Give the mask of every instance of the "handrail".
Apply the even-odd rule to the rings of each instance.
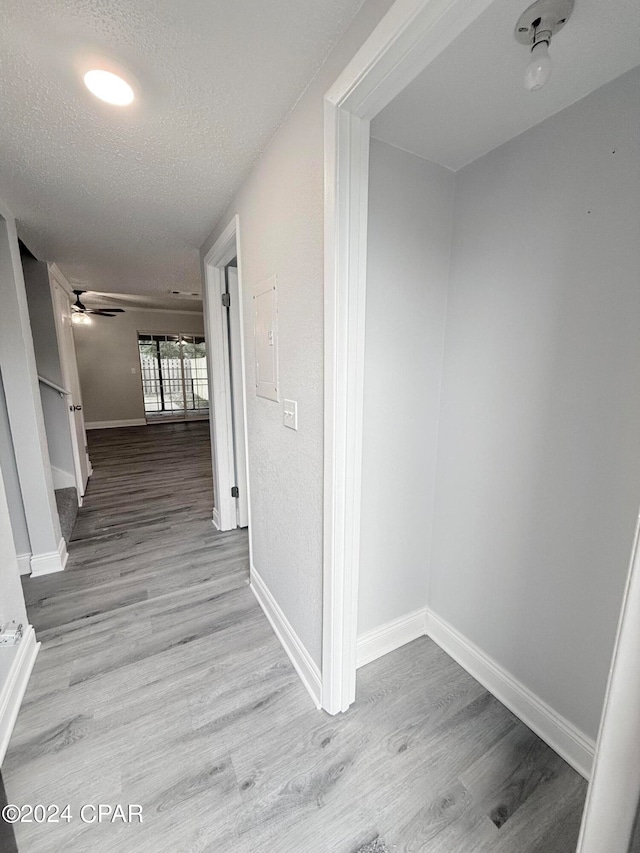
[[[46,378],[38,374],[38,380],[42,383],[50,387],[57,392],[63,396],[71,396],[71,392],[65,389]]]

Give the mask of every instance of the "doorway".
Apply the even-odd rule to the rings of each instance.
[[[68,391],[67,398],[71,428],[71,434],[76,483],[79,498],[83,498],[92,469],[88,454],[86,432],[74,340],[73,338],[71,302],[69,293],[57,278],[58,273],[57,268],[50,268],[50,279],[54,310],[54,317],[57,333],[61,368],[64,388]]]
[[[203,336],[188,334],[138,333],[138,345],[140,361],[140,370],[143,388],[145,416],[148,421],[184,419],[209,416],[209,390],[205,340]]]
[[[493,4],[484,1],[467,3],[454,1],[446,4],[419,2],[406,9],[397,4],[327,94],[325,102],[325,176],[327,186],[325,212],[325,306],[325,549],[323,659],[323,707],[332,713],[346,710],[355,698],[356,669],[358,658],[358,600],[361,547],[360,539],[361,521],[363,422],[365,403],[363,382],[365,354],[365,311],[367,243],[367,210],[369,186],[369,145],[370,123],[416,76],[420,70],[434,63],[472,23]],[[543,497],[532,487],[541,483],[539,467],[534,465],[532,471],[522,479],[523,487],[512,503],[504,502],[505,514],[489,516],[486,505],[477,498],[475,504],[479,511],[470,519],[460,498],[468,494],[463,488],[450,488],[448,492],[452,505],[463,506],[449,532],[465,545],[470,539],[469,530],[485,533],[492,524],[500,529],[493,542],[503,545],[512,529],[510,514],[520,507],[526,509],[539,500],[543,510],[538,515],[547,523],[528,529],[530,549],[512,548],[513,561],[530,557],[548,532],[563,533],[563,525],[556,522],[563,516],[551,508],[553,500],[560,494],[560,490],[547,489]],[[622,784],[608,774],[609,798],[604,795],[604,786],[592,786],[594,797],[588,804],[587,811],[595,812],[594,801],[598,799],[602,805],[611,807],[607,817],[603,808],[598,819],[604,837],[608,839],[607,850],[626,851],[640,788],[636,771],[632,787],[625,793]],[[460,288],[454,292],[454,320],[458,321],[457,332],[464,332],[467,347],[463,358],[453,364],[452,375],[463,380],[475,391],[482,386],[475,381],[480,344],[493,345],[499,338],[491,335],[490,322],[484,327],[477,323],[483,312],[492,312],[491,320],[500,315],[493,305],[477,296],[477,290],[470,293],[478,298],[464,318],[460,309]],[[561,319],[566,322],[566,330],[555,338],[551,334],[545,341],[554,343],[543,349],[543,354],[562,355],[569,366],[560,378],[565,381],[565,394],[556,394],[558,373],[553,377],[553,367],[549,372],[556,384],[541,382],[539,388],[554,388],[553,404],[574,399],[579,407],[584,401],[576,391],[585,391],[588,382],[566,381],[578,359],[567,357],[566,340],[576,341],[576,318],[602,319],[597,327],[601,335],[609,315],[593,306],[587,311],[582,293],[580,299],[573,301],[574,311]],[[459,421],[468,425],[474,441],[478,435],[494,440],[494,446],[482,457],[491,476],[498,467],[489,463],[514,448],[511,440],[518,430],[512,430],[507,441],[500,441],[500,433],[485,427],[481,417],[487,408],[486,395],[477,392],[475,399],[470,395],[466,409],[461,405],[458,411]],[[635,735],[640,717],[640,702],[635,698],[628,706],[623,740],[626,744],[626,753],[622,749],[616,756],[607,746],[605,735],[607,724],[606,715],[596,755],[596,784],[598,776],[598,756],[609,753],[618,769],[618,780],[632,776]],[[526,410],[526,404],[534,401],[534,394],[517,411],[522,414],[521,423],[528,429],[532,423],[540,423],[541,427],[531,443],[531,454],[516,452],[503,468],[510,474],[518,464],[523,468],[541,450],[547,452],[551,444],[545,441],[548,433],[543,431],[550,423],[561,428],[566,424],[551,406],[541,412],[549,417],[547,423],[538,413],[538,420],[533,420],[537,412]],[[449,642],[451,656],[456,657],[451,626],[442,619],[436,622],[428,612],[414,614],[417,622],[406,633],[418,635],[427,632],[446,650]],[[532,612],[526,586],[514,584],[515,592],[520,595],[520,611],[502,610],[511,615],[515,634],[524,634],[523,625]],[[630,544],[631,516],[628,505],[623,515],[612,511],[609,528],[627,550]],[[488,672],[494,661],[489,657],[480,655],[476,646],[458,642],[457,659],[466,659],[467,668],[485,666]],[[572,538],[573,552],[568,548],[565,564],[575,566],[584,572],[584,564],[575,553],[588,541],[601,541],[591,528]],[[515,287],[506,293],[518,309],[517,293],[523,299],[533,292],[538,299],[544,288],[530,289],[523,294],[515,289],[522,278],[521,270],[528,272],[536,266],[520,255],[521,269],[511,279]],[[535,180],[528,182],[520,177],[525,186],[543,188],[538,176],[543,175],[547,186],[567,188],[557,177],[549,178],[550,171],[541,166]],[[484,627],[493,628],[491,601],[465,613],[484,620]],[[472,230],[482,244],[476,256],[487,247],[479,235],[485,236],[486,213],[483,206],[480,214],[475,216]],[[579,502],[601,492],[584,486],[576,500],[564,500],[564,507],[586,506]],[[583,835],[579,847],[580,851],[605,849],[593,842],[594,833],[586,822],[589,831]],[[593,454],[586,465],[575,466],[579,475],[597,463],[603,470],[601,447],[595,440],[598,452]],[[514,213],[525,208],[529,211],[535,202],[530,193],[526,199],[520,193],[517,205],[511,204],[508,209]],[[569,215],[583,214],[588,223],[595,207],[588,203],[574,207]],[[558,269],[582,269],[578,262],[563,266],[565,258],[561,250],[557,256],[551,252]],[[574,744],[593,754],[593,744],[586,741],[580,745],[575,731],[566,730]],[[541,321],[532,342],[539,348],[548,329]],[[497,181],[483,187],[485,200],[498,197]],[[518,343],[533,330],[524,323],[525,335],[519,335],[511,324],[507,330]],[[617,340],[617,330],[627,328],[623,318],[611,325],[610,339]],[[618,553],[615,560],[602,559],[602,565],[616,565],[616,571],[625,569]],[[600,282],[608,281],[607,270],[618,269],[618,262],[606,264],[600,275]],[[593,232],[581,222],[574,231],[578,238]],[[608,157],[621,154],[618,145],[604,147]],[[584,348],[590,358],[596,349],[588,344],[598,340],[592,334]],[[598,269],[596,263],[587,264],[583,278],[587,282],[591,272]],[[468,282],[477,280],[477,267],[470,263]],[[614,609],[618,612],[620,605],[619,592],[620,578],[618,574]],[[635,465],[638,455],[628,450],[626,458],[629,465]],[[470,547],[468,565],[474,565],[478,550]],[[541,308],[536,316],[530,309],[528,320],[534,316],[542,321],[548,318]],[[512,395],[505,395],[504,407],[511,414]],[[573,437],[582,437],[582,432],[573,426],[566,432]],[[579,182],[578,187],[594,188],[590,173],[589,180]],[[625,402],[638,398],[633,389],[623,396]],[[464,477],[471,470],[463,462],[457,467]],[[388,408],[403,412],[394,399],[390,399]],[[603,125],[615,136],[615,124],[605,121]],[[497,261],[490,274],[497,280],[500,267]],[[429,115],[428,121],[431,127],[440,125],[436,117]],[[512,223],[507,215],[503,233],[508,234]],[[587,244],[580,258],[588,258],[592,246]],[[610,371],[615,377],[628,375],[628,370]],[[377,519],[389,520],[383,505]],[[550,597],[555,614],[559,612],[555,596]],[[468,451],[475,444],[460,442],[463,450]],[[514,246],[507,237],[502,243],[508,250]],[[589,295],[603,293],[595,284]],[[529,520],[533,516],[523,510],[520,518]],[[514,367],[514,360],[507,357],[502,363]],[[599,186],[594,194],[599,200],[604,197]],[[468,304],[463,306],[466,311],[473,301],[467,289]],[[541,217],[539,221],[544,229],[550,220]],[[567,438],[572,454],[577,443]],[[569,196],[566,192],[557,198],[566,203]],[[594,647],[601,657],[602,646],[594,642]],[[520,683],[511,684],[514,693],[520,690]],[[513,34],[509,32],[507,44],[511,49]],[[578,159],[568,157],[572,170]],[[445,72],[447,79],[454,76],[448,66]],[[585,588],[583,581],[576,584],[572,589]],[[579,476],[572,481],[574,486],[583,482]],[[539,708],[549,717],[548,710],[539,702]],[[592,369],[589,375],[597,377],[603,375]],[[496,169],[495,176],[504,174],[506,169]],[[482,84],[486,85],[486,75],[479,74]],[[637,169],[632,166],[628,171],[636,177]],[[397,624],[392,628],[405,629],[407,624]],[[540,564],[544,564],[548,552],[544,551]],[[585,678],[579,682],[594,683],[594,679]],[[626,494],[633,496],[634,488],[627,488]],[[514,385],[521,380],[521,374],[516,374]],[[444,587],[441,583],[436,592],[441,595]],[[493,591],[497,586],[486,585],[485,589]],[[429,601],[433,600],[433,589],[429,589]],[[534,440],[542,434],[543,438],[537,445]],[[464,223],[469,224],[473,218],[470,214]],[[603,501],[609,511],[612,502]],[[452,421],[450,405],[446,413]],[[590,422],[583,417],[580,426]],[[454,435],[467,435],[463,429]],[[600,87],[611,80],[600,80]],[[521,174],[511,162],[514,173]],[[526,613],[523,619],[518,618],[521,611]],[[545,610],[540,622],[549,615]],[[403,149],[402,144],[397,143],[396,150]],[[512,654],[508,665],[514,666]],[[573,80],[581,76],[574,71]],[[582,92],[581,97],[586,98],[589,92]],[[488,144],[484,153],[493,149]],[[570,221],[570,216],[565,216],[562,221]],[[608,411],[606,404],[601,404],[602,409]],[[570,479],[563,478],[563,487]],[[635,648],[639,648],[635,634]],[[571,103],[580,103],[575,97]],[[601,179],[603,168],[597,174]],[[484,513],[485,523],[479,517]],[[605,592],[611,593],[610,584]],[[637,311],[627,310],[635,316]],[[593,731],[593,718],[590,727]]]
[[[251,555],[251,519],[250,486],[246,422],[247,418],[244,340],[243,297],[239,218],[235,216],[204,258],[204,303],[205,329],[208,345],[209,386],[211,405],[211,436],[214,453],[214,500],[213,523],[220,530],[230,530],[240,527],[249,527],[249,546]]]

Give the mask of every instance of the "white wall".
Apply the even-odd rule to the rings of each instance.
[[[125,313],[110,317],[93,317],[91,325],[74,325],[74,336],[82,396],[85,422],[89,427],[97,422],[137,420],[143,422],[145,417],[137,334],[143,332],[204,334],[203,317],[201,313],[183,313],[157,310],[151,311],[128,309]]]
[[[427,605],[427,568],[430,556],[445,320],[449,270],[454,173],[377,140],[371,140],[370,162],[362,489],[361,544],[358,622],[359,635]]]
[[[315,663],[320,664],[322,623],[323,380],[323,124],[324,94],[391,5],[390,0],[368,0],[288,117],[201,249],[203,257],[236,213],[240,214],[241,262],[244,292],[244,318],[248,398],[247,402],[253,551],[255,566]],[[279,396],[299,401],[299,431],[284,428],[282,404],[255,397],[253,324],[251,297],[252,287],[273,275],[278,275]]]
[[[451,279],[446,336],[433,551],[429,595],[431,608],[587,735],[596,736],[640,497],[640,168],[640,72],[635,70],[456,173]]]

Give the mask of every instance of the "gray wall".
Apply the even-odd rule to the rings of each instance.
[[[640,497],[640,156],[640,73],[637,69],[456,173],[451,278],[446,335],[433,550],[429,596],[431,608],[584,732],[596,736]]]
[[[46,263],[24,256],[22,262],[37,370],[39,375],[63,387],[63,381],[54,314],[54,308]],[[71,429],[68,408],[69,400],[41,382],[40,391],[50,462],[53,469],[53,481],[56,488],[74,486],[75,478]]]
[[[16,553],[21,555],[30,554],[31,549],[25,513],[15,457],[2,378],[0,373],[0,466],[3,476],[7,502]]]
[[[640,853],[640,803],[637,812],[636,819],[632,836],[629,847],[628,853]]]
[[[0,217],[0,286],[3,302],[0,314],[0,367],[2,374],[5,398],[13,442],[15,461],[19,476],[33,559],[31,565],[33,571],[35,558],[38,570],[45,564],[48,571],[57,562],[62,566],[60,556],[62,540],[53,488],[42,405],[40,394],[32,333],[15,221],[11,218]]]
[[[252,543],[255,566],[316,664],[321,663],[322,601],[323,427],[323,212],[324,197],[323,138],[324,95],[390,6],[392,0],[368,0],[288,117],[201,249],[204,256],[237,212],[240,216],[246,362],[247,416],[251,494]],[[298,401],[299,425],[297,433],[284,427],[282,405],[255,396],[253,323],[251,294],[253,286],[276,274],[278,279],[279,396]]]
[[[137,335],[139,331],[144,332],[204,334],[203,317],[201,313],[176,313],[168,311],[149,311],[128,309],[125,313],[111,318],[94,317],[91,325],[74,325],[74,334],[85,421],[89,427],[96,422],[131,420],[144,420],[145,415],[140,372]]]
[[[46,263],[27,257],[22,257],[22,264],[33,337],[34,353],[39,374],[59,385],[63,384],[54,314],[54,310],[47,267]]]
[[[359,635],[426,605],[435,482],[437,441],[447,293],[448,289],[454,173],[381,142],[371,140],[370,161],[364,408],[360,577],[358,619]]]
[[[16,553],[7,503],[3,480],[4,471],[0,467],[0,615],[0,625],[13,620],[27,624],[25,604],[16,559]],[[3,661],[3,665],[0,669],[0,675],[6,678]]]

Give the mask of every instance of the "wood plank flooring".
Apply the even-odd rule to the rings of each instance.
[[[211,523],[211,474],[207,424],[190,423],[91,432],[89,448],[95,471],[72,537],[68,567],[64,574],[24,580],[29,613],[42,646],[2,771],[9,802],[71,805],[71,822],[16,825],[20,853],[333,853],[350,853],[380,835],[391,851],[438,853],[571,853],[575,848],[586,787],[582,779],[431,641],[423,638],[359,670],[358,701],[348,713],[334,718],[315,710],[248,587],[248,553],[246,532],[217,533]],[[141,804],[144,823],[83,823],[78,816],[82,804]]]

